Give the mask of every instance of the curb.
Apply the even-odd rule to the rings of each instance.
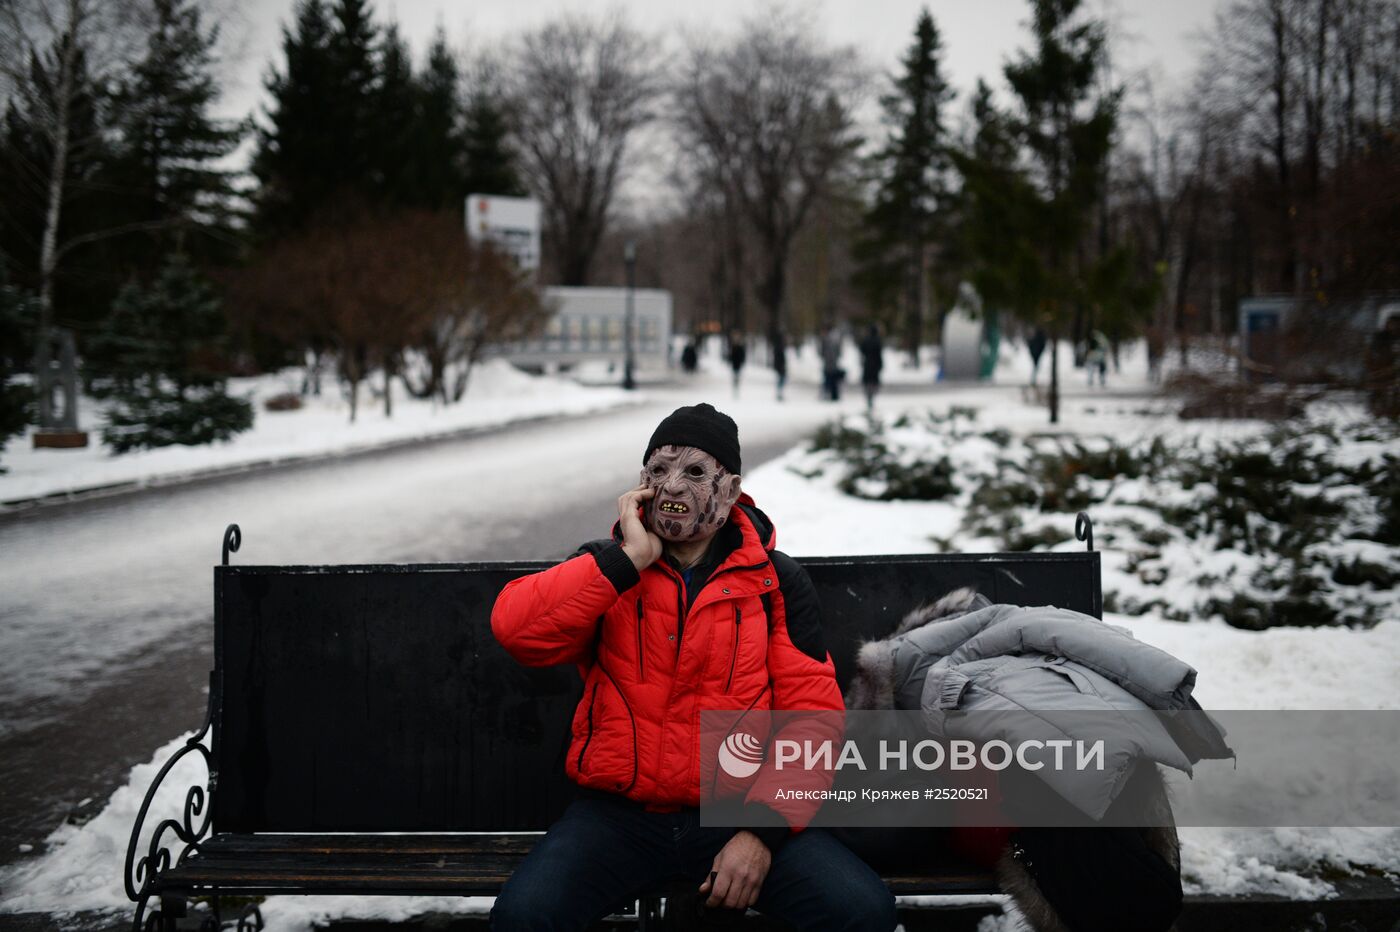
[[[260,458],[222,466],[218,465],[54,492],[22,498],[0,500],[0,518],[46,507],[70,504],[276,468],[305,465],[464,438],[573,417],[605,414],[645,403],[646,398],[638,397],[602,407],[578,412],[533,415],[501,423],[466,426],[428,435],[399,438],[326,451]]]

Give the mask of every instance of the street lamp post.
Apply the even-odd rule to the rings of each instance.
[[[635,272],[636,249],[635,242],[629,238],[624,245],[624,259],[626,271],[626,295],[624,337],[624,348],[625,356],[622,388],[632,391],[636,386],[634,375],[634,347],[633,343]]]

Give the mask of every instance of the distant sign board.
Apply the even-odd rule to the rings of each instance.
[[[533,271],[538,268],[540,253],[540,204],[533,199],[472,194],[467,197],[465,222],[469,239],[476,241],[490,241],[515,258],[522,270]]]

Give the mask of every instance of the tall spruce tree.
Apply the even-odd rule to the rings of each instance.
[[[376,77],[371,105],[373,110],[376,133],[372,141],[374,161],[371,171],[371,187],[378,200],[394,205],[419,205],[425,198],[425,185],[421,173],[425,165],[419,145],[419,129],[422,117],[420,88],[414,74],[410,50],[399,32],[397,24],[391,22],[384,29],[380,38]]]
[[[874,202],[865,216],[866,236],[856,249],[861,265],[855,279],[876,307],[902,306],[901,342],[916,367],[924,330],[929,248],[938,235],[947,191],[947,173],[950,165],[945,138],[944,109],[954,95],[941,70],[942,43],[935,21],[926,7],[919,16],[911,44],[902,61],[902,71],[894,80],[894,89],[879,100],[890,133],[886,143],[871,159],[878,182]]]
[[[217,28],[204,28],[199,6],[192,0],[152,0],[152,17],[142,54],[115,94],[114,112],[120,141],[111,174],[112,200],[130,234],[110,244],[125,280],[147,283],[154,279],[169,255],[176,252],[200,264],[232,259],[236,192],[232,172],[217,165],[235,149],[243,133],[239,125],[215,119],[210,112],[221,94],[213,73]],[[86,341],[84,348],[85,377],[97,391],[129,362],[112,353],[121,353],[121,341],[99,338]],[[110,312],[114,282],[105,301],[110,313],[100,329],[137,325]]]
[[[468,192],[464,186],[466,158],[460,72],[440,26],[433,36],[424,67],[417,80],[418,99],[415,123],[411,137],[413,152],[411,163],[418,193],[410,204],[433,209],[461,209],[463,198]]]
[[[144,278],[152,277],[164,256],[174,250],[201,257],[226,253],[233,217],[235,192],[232,172],[217,165],[237,147],[243,133],[239,125],[215,119],[210,112],[221,94],[213,74],[213,56],[219,28],[204,28],[196,0],[153,0],[151,24],[144,53],[116,95],[116,115],[121,142],[119,159],[120,189],[134,225],[144,225],[142,235],[132,238],[130,250],[137,264],[134,270]]]
[[[378,122],[384,115],[381,109],[383,77],[381,32],[374,24],[369,0],[336,0],[332,8],[333,25],[329,45],[334,93],[325,103],[340,126],[340,138],[349,147],[340,153],[333,171],[338,176],[340,193],[372,200],[383,193],[383,150],[386,142]],[[403,68],[408,69],[405,50]]]
[[[510,143],[510,127],[508,114],[501,95],[488,87],[479,87],[470,94],[466,107],[464,135],[465,172],[464,185],[465,193],[478,193],[508,196],[525,196],[527,192],[520,174],[517,157]]]
[[[991,88],[980,78],[970,104],[972,133],[962,148],[953,151],[953,159],[965,182],[958,194],[957,249],[967,259],[968,275],[985,306],[1012,309],[1031,307],[1037,302],[1038,279],[1004,274],[1009,263],[989,261],[1005,244],[1005,230],[1021,230],[1036,219],[1031,209],[1036,197],[1034,187],[1019,163],[1020,145],[1008,116],[996,108]],[[1032,254],[1016,255],[1021,262],[1035,259]]]
[[[300,229],[316,214],[356,210],[362,204],[378,200],[383,194],[383,138],[378,124],[379,108],[378,34],[366,0],[338,0],[330,7],[322,0],[299,0],[293,25],[283,33],[284,71],[274,71],[266,81],[272,102],[252,165],[259,185],[255,231],[264,239]]]
[[[1067,333],[1077,305],[1100,305],[1119,296],[1107,292],[1124,284],[1123,277],[1104,273],[1099,265],[1116,260],[1110,249],[1093,258],[1084,246],[1098,205],[1104,165],[1111,151],[1120,91],[1101,92],[1105,44],[1103,24],[1080,15],[1081,0],[1032,0],[1034,48],[1003,69],[1015,99],[1011,112],[999,115],[985,99],[977,142],[986,147],[1014,143],[1024,164],[1018,167],[965,152],[957,160],[979,231],[970,236],[976,280],[988,288],[983,302],[1000,305],[1032,325],[1044,327],[1050,339],[1051,363],[1049,402],[1051,424],[1059,421],[1058,340]]]
[[[332,24],[324,0],[298,0],[294,25],[283,29],[284,71],[272,71],[265,83],[273,102],[267,114],[268,126],[259,131],[259,144],[251,166],[259,184],[254,227],[262,238],[272,238],[301,226],[316,209],[326,202],[339,181],[336,165],[346,141],[326,102],[338,93],[330,51]]]

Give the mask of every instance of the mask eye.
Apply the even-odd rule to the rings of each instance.
[[[704,469],[698,465],[693,465],[687,469],[687,474],[692,478],[703,478],[705,474]]]
[[[658,465],[654,465],[650,467],[650,472],[652,476],[658,476],[662,475],[664,471],[662,467]]]

